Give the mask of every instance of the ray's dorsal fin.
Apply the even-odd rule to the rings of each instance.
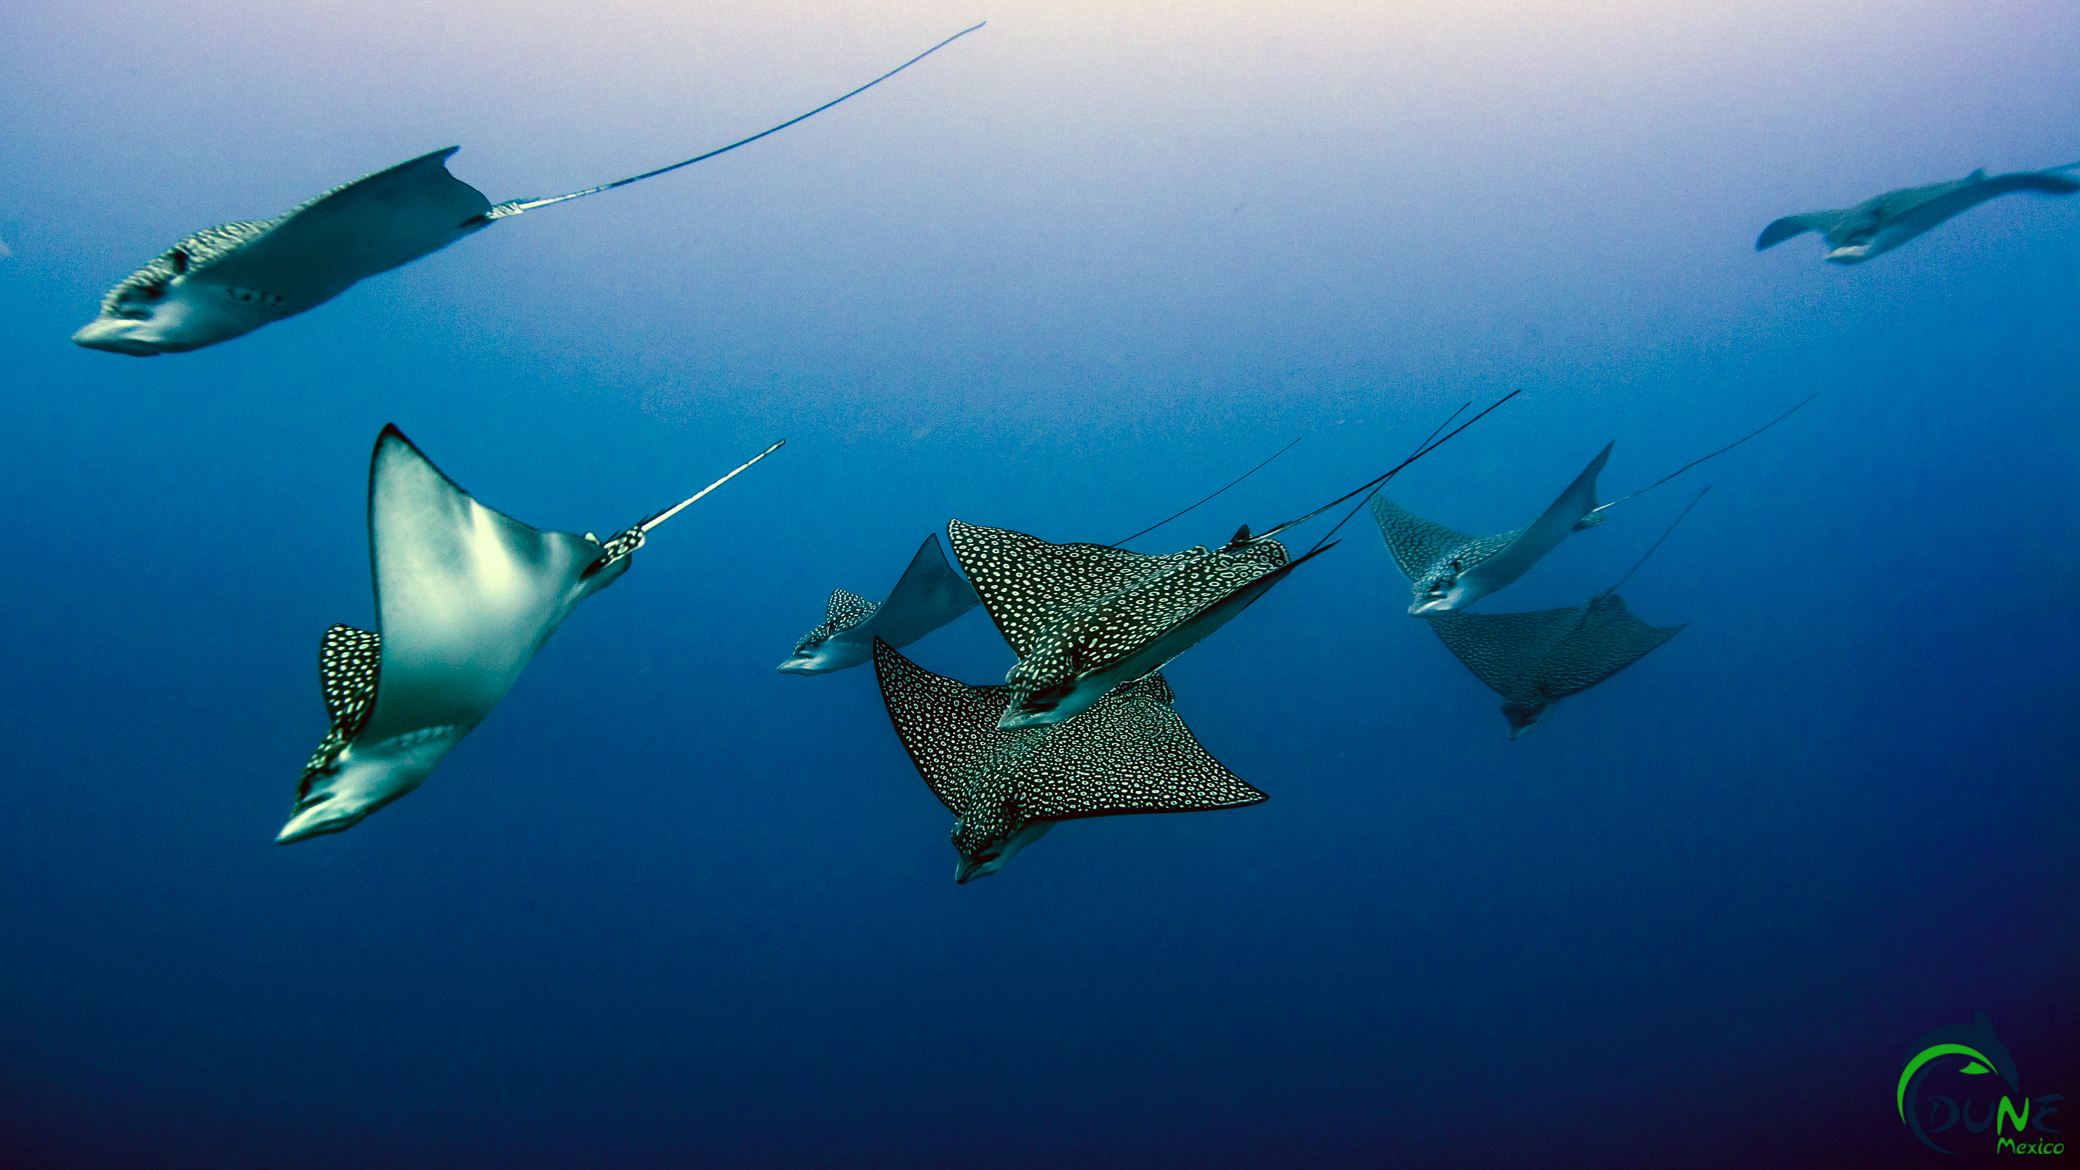
[[[981,22],[949,37],[879,77],[806,113],[751,136],[691,158],[624,179],[566,194],[541,199],[508,201],[487,209],[477,218],[480,223],[519,214],[528,210],[583,197],[635,183],[713,158],[778,132],[831,108],[893,76],[956,40],[984,27],[987,22]]]

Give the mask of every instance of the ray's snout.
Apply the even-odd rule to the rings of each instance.
[[[118,318],[104,317],[91,322],[74,333],[70,339],[74,344],[87,348],[136,356],[156,356],[167,350],[164,346],[137,336],[137,322]]]
[[[292,844],[330,833],[342,832],[366,817],[369,808],[353,808],[351,802],[335,801],[331,793],[317,794],[301,802],[298,810],[278,834],[276,843],[282,845]]]

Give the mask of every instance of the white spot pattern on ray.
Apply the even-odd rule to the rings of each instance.
[[[893,726],[928,787],[957,817],[952,839],[962,856],[962,880],[992,871],[1010,856],[1005,847],[1040,823],[1095,816],[1210,810],[1246,806],[1267,798],[1208,755],[1171,707],[1175,695],[1159,673],[1117,687],[1075,719],[1048,726],[1001,731],[996,724],[1011,695],[1003,686],[976,687],[927,672],[877,639],[874,650],[877,675]]]

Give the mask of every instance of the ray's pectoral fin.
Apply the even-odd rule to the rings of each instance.
[[[1764,229],[1755,242],[1755,251],[1762,251],[1807,232],[1829,233],[1836,229],[1848,213],[1842,210],[1831,210],[1782,217],[1772,222]]]
[[[277,219],[263,235],[195,274],[193,278],[257,297],[272,298],[285,312],[301,312],[337,295],[356,282],[438,250],[485,226],[467,222],[491,207],[486,197],[448,172],[444,163],[459,147],[448,147],[350,182],[315,198]]]
[[[1472,543],[1473,537],[1416,516],[1382,495],[1373,497],[1371,509],[1384,540],[1396,564],[1411,581],[1420,581],[1450,550]]]
[[[1251,805],[1267,798],[1207,755],[1169,705],[1174,696],[1160,675],[1149,675],[1115,688],[1077,719],[1059,725],[1003,730],[997,721],[1010,696],[1004,686],[976,687],[926,672],[877,638],[873,646],[877,676],[892,724],[927,785],[957,818],[951,838],[960,856],[955,879],[962,883],[991,874],[1061,820],[1136,813],[1200,811]]]
[[[1577,529],[1583,519],[1596,511],[1596,482],[1615,444],[1608,444],[1535,522],[1518,532],[1505,547],[1468,570],[1468,575],[1477,577],[1486,583],[1488,593],[1515,581]]]
[[[924,540],[900,580],[891,591],[876,618],[874,634],[896,648],[904,647],[950,622],[981,603],[976,590],[955,571],[947,559],[936,532]]]

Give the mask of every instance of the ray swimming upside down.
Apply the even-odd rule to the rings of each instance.
[[[443,248],[498,221],[536,208],[609,190],[700,162],[775,133],[864,91],[981,25],[977,24],[859,88],[781,125],[687,160],[618,181],[560,196],[494,204],[448,172],[444,164],[459,146],[435,151],[337,187],[274,219],[224,224],[192,233],[120,283],[104,297],[99,315],[71,337],[83,347],[140,356],[190,351],[227,340],[321,305],[360,281]]]
[[[1895,248],[1986,201],[2019,190],[2064,196],[2080,190],[2080,180],[2066,173],[2080,167],[2080,162],[2043,170],[2011,173],[1988,177],[1982,168],[1962,179],[1890,191],[1850,208],[1814,212],[1782,217],[1767,225],[1754,245],[1758,252],[1812,230],[1824,234],[1827,249],[1825,261],[1843,265],[1859,264]]]
[[[903,575],[882,603],[876,604],[843,589],[835,589],[828,601],[825,621],[799,640],[789,657],[777,668],[780,672],[801,675],[826,674],[861,664],[872,658],[872,643],[877,637],[900,649],[958,618],[980,602],[975,590],[950,567],[936,534],[926,537]]]
[[[418,786],[442,758],[493,710],[534,655],[580,602],[618,579],[653,528],[781,445],[777,443],[687,500],[604,541],[592,536],[534,529],[481,504],[446,477],[393,424],[379,435],[371,461],[368,518],[378,632],[335,624],[324,635],[320,653],[321,686],[333,727],[306,765],[291,817],[276,838],[282,845],[345,830]]]
[[[1148,674],[1100,696],[1079,719],[1059,725],[1003,730],[998,719],[1012,696],[1005,686],[975,687],[925,671],[876,638],[873,648],[877,676],[894,729],[927,785],[957,818],[951,839],[960,856],[955,877],[960,884],[996,872],[1016,853],[1065,819],[1127,814],[1202,811],[1248,806],[1268,797],[1237,777],[1206,752],[1172,708],[1174,694],[1160,674]]]

